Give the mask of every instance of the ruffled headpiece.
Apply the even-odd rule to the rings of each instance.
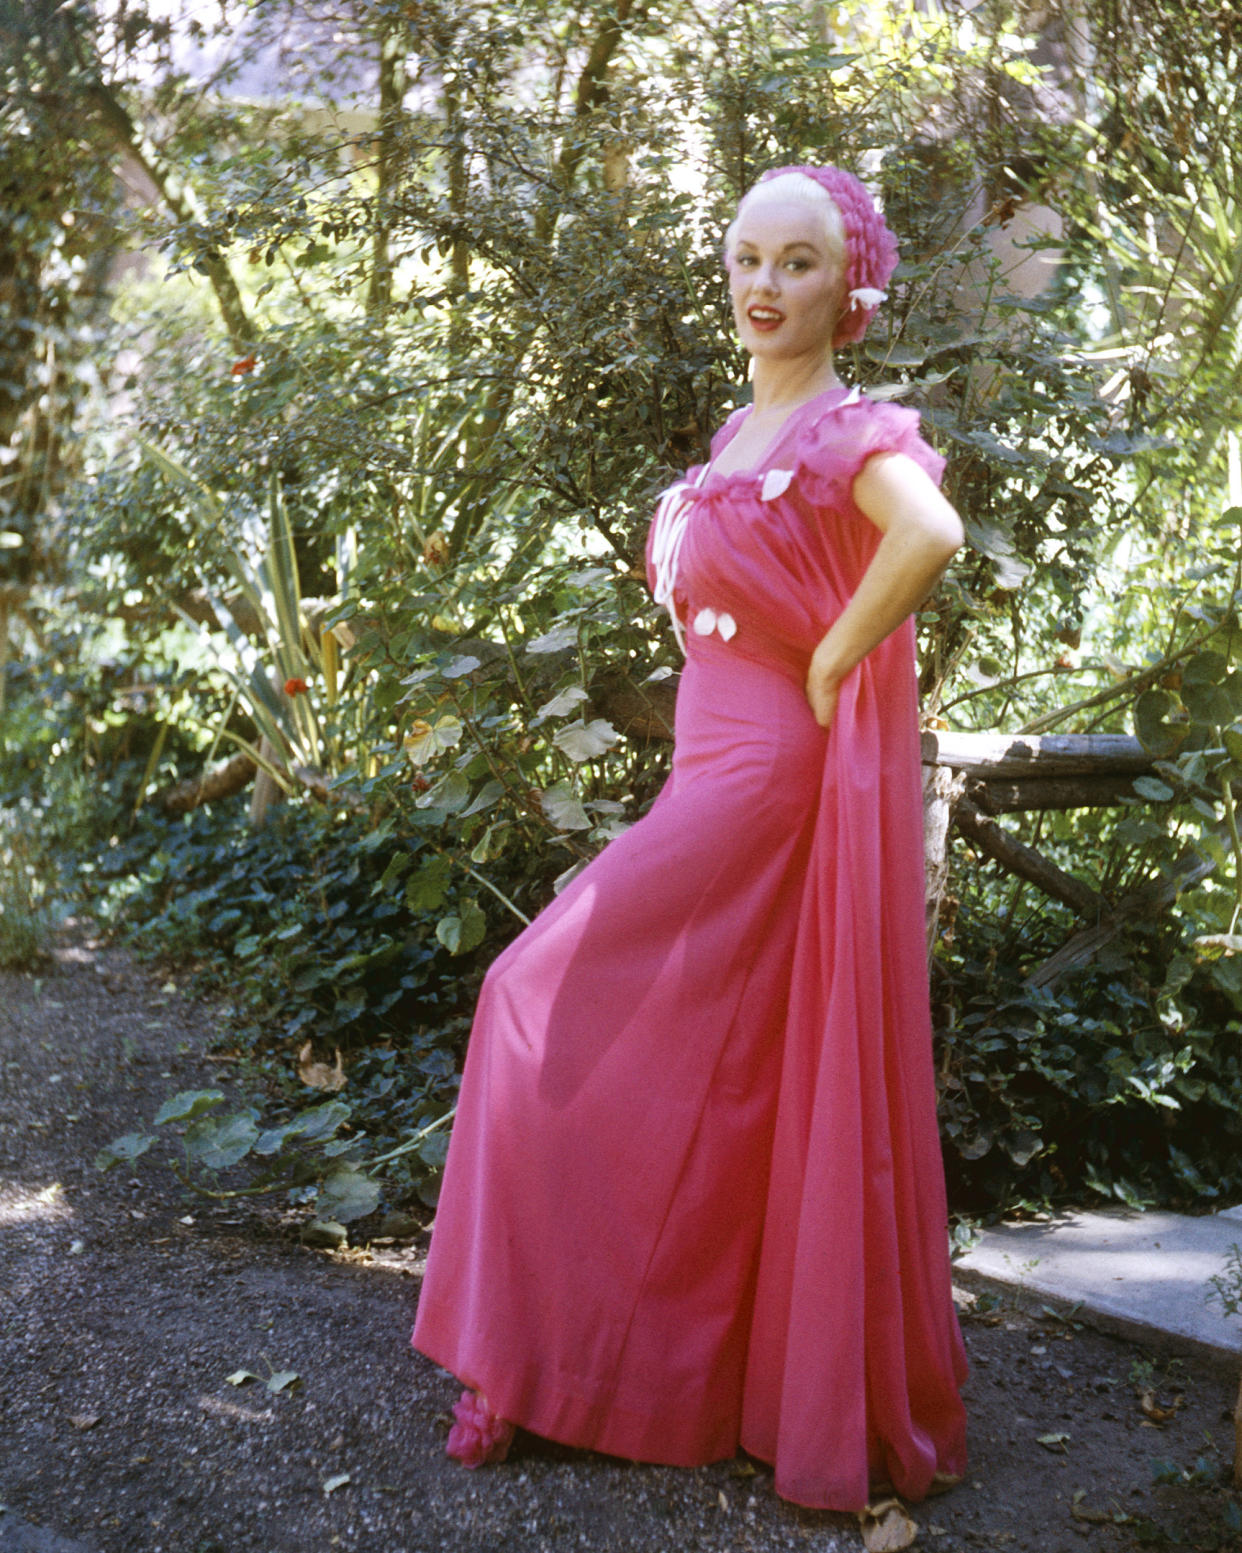
[[[840,214],[846,241],[845,283],[850,305],[844,313],[833,336],[833,348],[860,341],[879,304],[886,299],[885,288],[898,262],[897,242],[861,181],[834,165],[781,167],[762,174],[759,184],[783,174],[796,173],[812,179],[829,194]]]

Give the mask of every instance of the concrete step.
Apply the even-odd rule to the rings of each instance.
[[[1000,1224],[984,1231],[974,1248],[954,1264],[955,1281],[966,1287],[991,1287],[1063,1310],[1075,1309],[1080,1320],[1153,1348],[1191,1351],[1235,1366],[1242,1355],[1242,1317],[1225,1317],[1218,1303],[1208,1303],[1212,1277],[1224,1273],[1231,1247],[1242,1246],[1242,1206],[1199,1218],[1170,1212],[1107,1211],[1070,1213],[1043,1221]]]

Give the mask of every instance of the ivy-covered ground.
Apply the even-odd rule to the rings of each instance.
[[[102,1175],[90,1163],[97,1151],[175,1090],[218,1083],[212,1008],[186,999],[167,972],[152,976],[72,923],[38,973],[0,976],[0,1388],[5,1401],[0,1443],[0,1547],[17,1516],[106,1553],[316,1552],[336,1548],[377,1553],[645,1553],[855,1549],[861,1544],[851,1518],[803,1511],[776,1499],[766,1467],[741,1459],[694,1471],[638,1466],[520,1438],[509,1465],[475,1475],[442,1456],[454,1383],[406,1347],[427,1226],[397,1221],[352,1226],[362,1250],[324,1251],[300,1243],[297,1220],[262,1199],[189,1202],[154,1156]],[[1220,1483],[1233,1378],[1192,1361],[1160,1358],[1032,1309],[966,1309],[973,1466],[962,1487],[918,1510],[919,1546],[937,1550],[1119,1550],[1143,1547],[1227,1548],[1242,1543],[1238,1502]]]

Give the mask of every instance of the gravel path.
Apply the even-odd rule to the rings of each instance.
[[[469,1474],[442,1456],[454,1383],[407,1348],[425,1238],[348,1252],[310,1251],[272,1209],[188,1203],[157,1158],[101,1176],[91,1164],[100,1145],[142,1124],[170,1092],[219,1082],[219,1067],[203,1060],[216,1033],[208,1010],[77,928],[39,974],[0,976],[0,1540],[0,1553],[55,1548],[64,1537],[98,1553],[326,1553],[332,1549],[385,1553],[736,1553],[860,1549],[852,1518],[802,1511],[775,1498],[767,1469],[744,1459],[692,1471],[633,1465],[521,1437],[507,1466]],[[1152,1458],[1218,1469],[1228,1444],[1231,1378],[1197,1364],[1157,1362],[1155,1380],[1178,1411],[1161,1427],[1144,1417],[1130,1371],[1144,1357],[1120,1342],[1032,1314],[1011,1310],[968,1316],[974,1458],[970,1478],[957,1491],[914,1512],[923,1525],[918,1546],[950,1553],[991,1547],[1038,1553],[1150,1546],[1154,1530],[1216,1548],[1231,1498],[1220,1485],[1153,1485]],[[234,1371],[296,1371],[300,1380],[274,1395],[256,1381],[237,1388],[225,1380]]]

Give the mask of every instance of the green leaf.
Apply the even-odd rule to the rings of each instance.
[[[266,1388],[269,1393],[275,1395],[287,1389],[298,1382],[300,1378],[299,1373],[289,1370],[274,1372],[265,1383]]]
[[[1139,697],[1134,706],[1134,721],[1135,733],[1146,752],[1156,759],[1165,759],[1175,752],[1189,734],[1189,722],[1184,709],[1175,697],[1163,689],[1154,688],[1146,691]]]
[[[549,654],[563,651],[577,647],[579,638],[578,626],[574,625],[561,625],[527,643],[524,650],[529,654]]]
[[[1242,954],[1242,935],[1230,934],[1208,934],[1194,937],[1193,943],[1198,959],[1206,961],[1215,961],[1224,956]]]
[[[465,655],[455,656],[440,672],[445,679],[453,679],[462,677],[471,673],[482,666],[481,661],[476,657]]]
[[[1156,778],[1147,776],[1141,776],[1133,780],[1134,790],[1143,797],[1155,802],[1166,802],[1174,797],[1174,789]]]
[[[403,745],[406,755],[415,766],[425,765],[437,755],[457,745],[461,740],[463,729],[460,720],[451,714],[440,716],[433,724],[421,720],[413,724],[404,737]]]
[[[96,1155],[94,1160],[95,1168],[104,1172],[119,1163],[129,1163],[146,1153],[158,1141],[155,1136],[135,1132],[121,1136],[102,1148]]]
[[[289,1137],[300,1137],[303,1142],[320,1142],[332,1136],[352,1115],[352,1109],[348,1102],[336,1098],[303,1111],[285,1126]]]
[[[419,1157],[428,1168],[434,1170],[442,1170],[446,1161],[449,1144],[449,1135],[446,1130],[430,1134],[419,1142],[417,1152]]]
[[[152,1121],[154,1125],[191,1119],[224,1101],[224,1093],[218,1090],[182,1091],[162,1104]]]
[[[203,1117],[191,1123],[185,1134],[184,1143],[188,1155],[208,1170],[219,1170],[231,1167],[245,1157],[259,1137],[259,1130],[253,1117],[245,1112],[222,1118]]]
[[[579,685],[572,685],[561,691],[538,708],[537,719],[541,720],[551,716],[565,715],[575,710],[579,703],[588,699],[588,692]]]
[[[424,861],[408,881],[406,887],[406,905],[413,912],[426,912],[438,910],[443,902],[450,878],[452,866],[451,861],[446,856],[438,855]]]
[[[548,820],[556,829],[567,831],[590,829],[592,823],[576,794],[567,783],[561,782],[541,794],[542,808]]]
[[[262,1377],[254,1372],[244,1369],[238,1369],[225,1377],[226,1383],[236,1387],[240,1386],[250,1381],[261,1381]]]
[[[618,741],[619,735],[609,723],[602,719],[596,719],[587,724],[580,720],[566,725],[554,735],[553,743],[574,762],[581,762],[604,753]]]
[[[1194,723],[1214,726],[1231,723],[1235,715],[1232,699],[1226,690],[1218,685],[1184,682],[1181,689],[1181,699]]]
[[[1228,671],[1229,660],[1219,652],[1208,650],[1196,654],[1186,662],[1182,670],[1182,682],[1184,686],[1195,685],[1203,686],[1220,684]]]
[[[465,808],[470,799],[470,784],[465,775],[457,770],[451,770],[426,793],[421,794],[417,800],[417,807],[441,809],[451,813]]]
[[[415,860],[413,855],[405,851],[398,851],[391,856],[380,879],[372,887],[372,895],[387,893],[402,879]]]
[[[443,917],[436,926],[436,937],[454,955],[465,953],[479,945],[486,933],[486,918],[476,902],[465,898],[459,905],[459,914]]]
[[[1005,1139],[1004,1147],[1011,1160],[1020,1168],[1024,1168],[1042,1149],[1042,1137],[1029,1129],[1023,1128],[1016,1131]]]
[[[320,1217],[329,1217],[344,1225],[371,1213],[380,1202],[381,1186],[354,1166],[343,1164],[332,1171],[323,1182],[316,1203],[316,1210]]]

